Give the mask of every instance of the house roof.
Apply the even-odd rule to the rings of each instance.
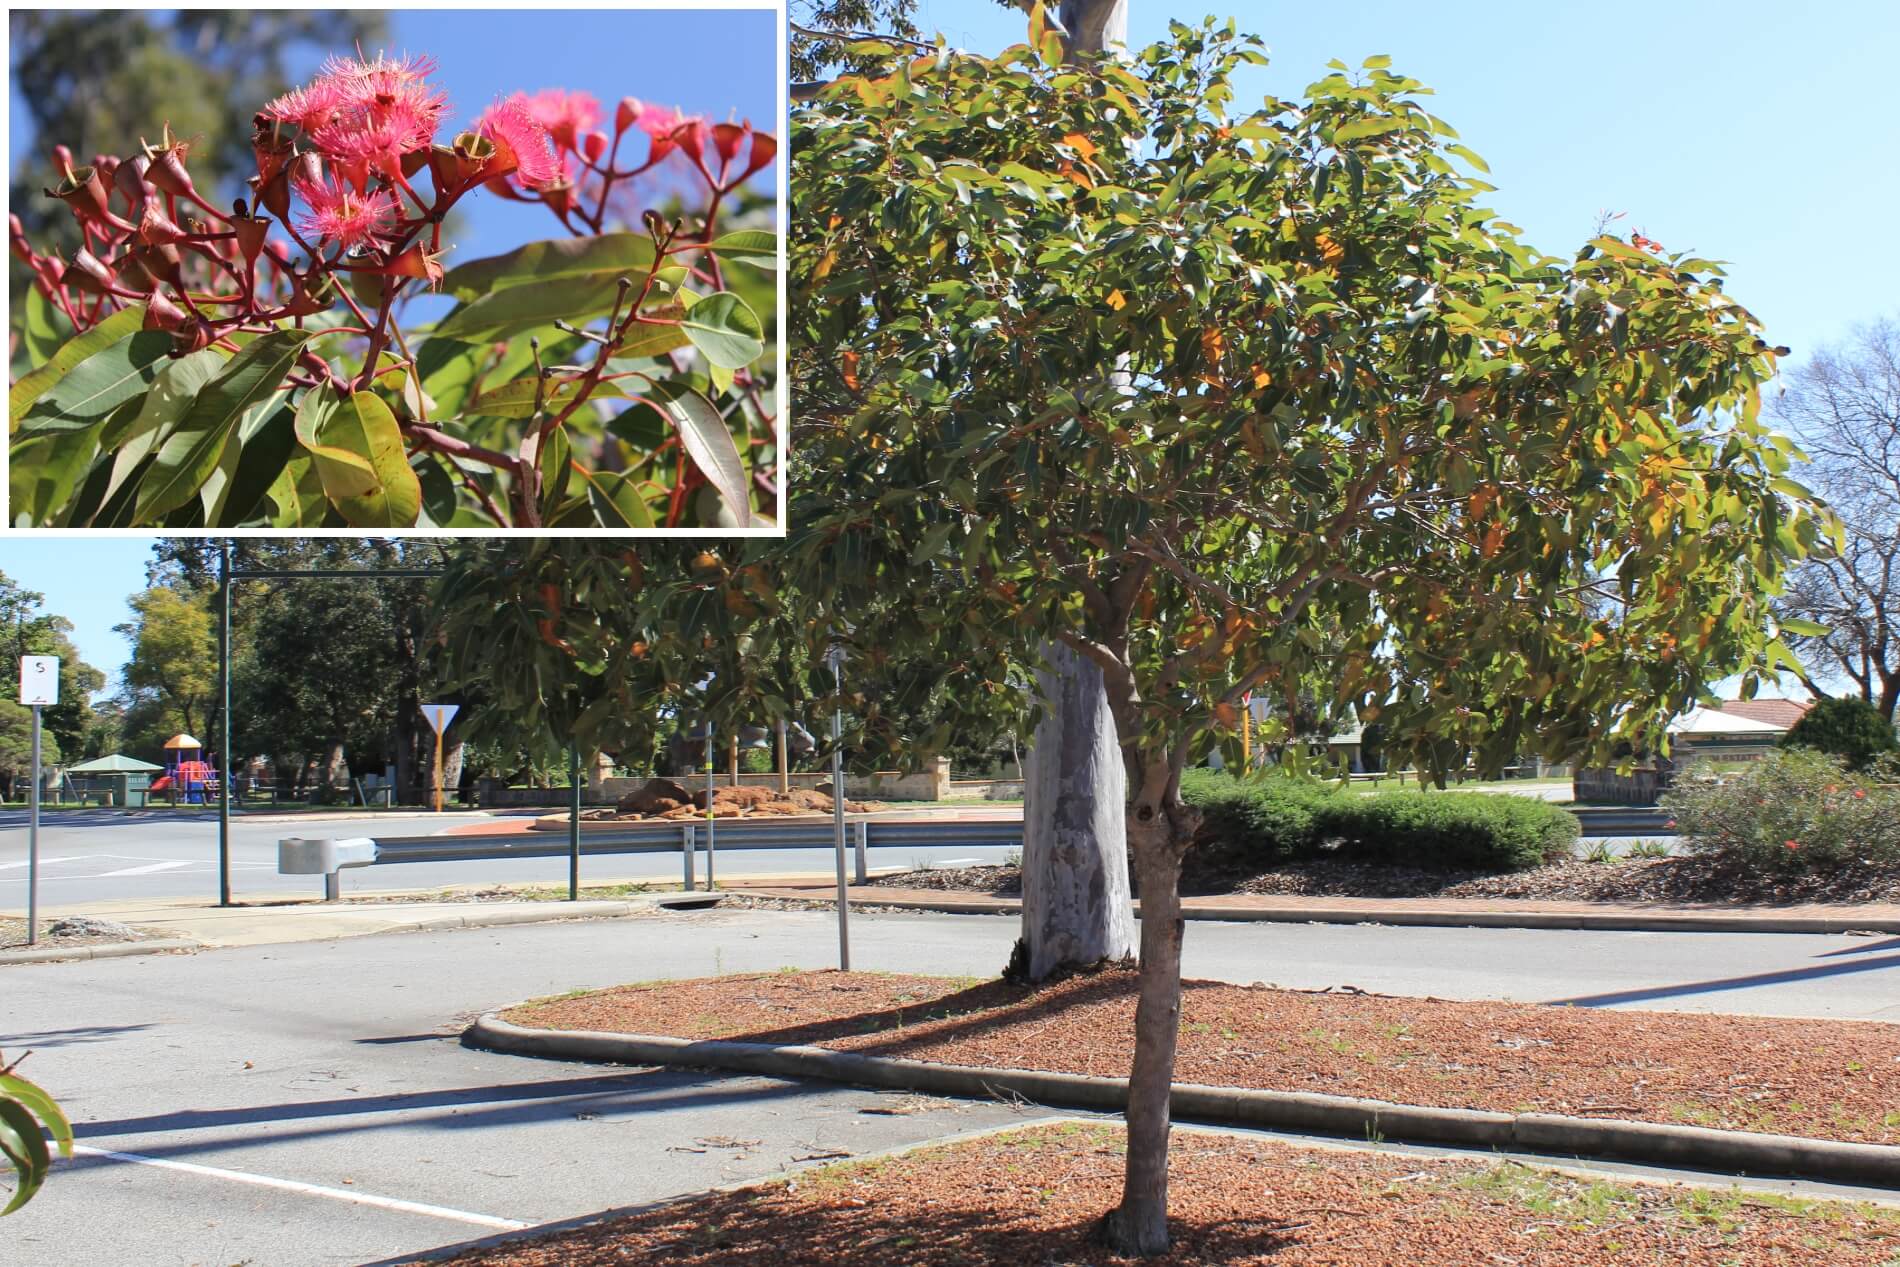
[[[1725,701],[1719,705],[1719,712],[1773,724],[1784,730],[1790,729],[1813,705],[1811,701],[1799,701],[1776,698],[1760,698],[1746,701]]]
[[[165,767],[115,753],[95,760],[67,767],[67,774],[157,772]]]
[[[1786,733],[1786,727],[1716,709],[1697,707],[1682,715],[1669,725],[1669,733],[1679,735],[1740,735],[1764,737]]]

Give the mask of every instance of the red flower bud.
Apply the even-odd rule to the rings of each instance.
[[[164,281],[182,289],[182,258],[177,247],[169,244],[153,244],[138,248],[125,256],[128,262],[134,261],[153,282]]]
[[[591,131],[583,140],[583,151],[588,161],[597,164],[607,149],[608,139],[601,131]]]
[[[71,150],[63,144],[55,144],[52,153],[53,160],[56,170],[64,177],[69,176],[73,169],[73,156]]]
[[[183,329],[191,319],[190,315],[167,297],[161,290],[154,289],[148,298],[143,328],[147,330],[161,329],[175,331]]]
[[[246,215],[241,212],[234,216],[231,223],[240,251],[247,262],[255,261],[265,244],[272,222],[266,218]]]
[[[386,276],[411,278],[425,281],[432,287],[439,284],[445,272],[439,262],[439,255],[426,251],[419,245],[413,245],[386,265],[382,271]]]
[[[514,167],[512,161],[492,172],[487,169],[497,157],[497,148],[489,139],[472,132],[466,132],[457,136],[451,147],[436,146],[430,152],[430,166],[438,194],[445,194],[462,188],[478,178],[502,174]]]
[[[193,183],[183,161],[183,146],[161,150],[151,156],[151,161],[145,173],[146,178],[159,189],[175,196],[190,196],[194,191]]]
[[[643,111],[643,105],[638,99],[628,96],[621,99],[617,106],[615,120],[616,133],[624,132],[635,124]]]
[[[209,323],[201,317],[190,321],[174,333],[171,353],[172,357],[182,357],[203,349],[211,343],[215,337],[215,333]]]
[[[30,263],[34,257],[34,252],[25,235],[23,225],[17,214],[9,214],[10,245],[13,252],[22,261]]]
[[[95,167],[68,168],[59,186],[45,190],[47,196],[63,200],[77,216],[88,219],[102,219],[110,214],[105,187]]]
[[[401,172],[405,180],[412,178],[429,162],[429,151],[425,149],[417,149],[401,155]]]
[[[265,253],[281,266],[288,267],[291,259],[291,249],[289,243],[280,238],[270,238],[265,245]]]
[[[148,271],[140,254],[134,251],[124,254],[116,263],[119,283],[126,289],[143,292],[155,290],[161,283],[163,279],[155,277]]]
[[[290,192],[288,182],[288,168],[280,168],[267,179],[260,176],[251,179],[254,203],[262,206],[281,219],[288,217],[290,209]]]
[[[119,163],[113,174],[113,185],[124,201],[129,214],[136,214],[153,191],[153,186],[144,178],[151,161],[143,155],[136,155]]]
[[[773,162],[776,155],[777,144],[774,135],[767,133],[753,133],[752,145],[747,167],[744,175],[749,176]]]
[[[187,234],[164,213],[156,199],[146,204],[138,226],[138,239],[147,244],[171,244],[183,240]]]
[[[88,294],[103,295],[110,293],[116,282],[112,269],[86,249],[81,248],[73,253],[70,267],[63,277],[67,285]]]
[[[564,216],[573,208],[573,185],[564,180],[543,187],[540,191],[543,201],[558,215]]]
[[[712,132],[714,145],[721,159],[729,163],[737,156],[749,127],[727,122],[713,125]]]
[[[328,310],[336,304],[338,294],[333,275],[326,273],[313,278],[299,278],[295,292],[286,307],[290,316],[311,315]]]

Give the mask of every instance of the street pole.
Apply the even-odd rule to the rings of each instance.
[[[434,785],[434,811],[439,814],[443,812],[444,806],[443,784],[444,776],[444,747],[442,731],[436,728],[435,735]]]
[[[30,791],[29,852],[27,943],[29,947],[37,943],[37,905],[38,841],[40,814],[42,774],[41,721],[41,704],[31,705],[32,715],[31,754],[32,780]]]
[[[848,890],[846,874],[846,842],[844,798],[844,771],[842,751],[842,649],[834,647],[831,656],[839,701],[834,717],[832,770],[840,971],[850,971],[848,921]]]
[[[231,752],[230,632],[231,614],[231,544],[228,539],[220,543],[219,690],[220,698],[219,835],[219,905],[226,908],[232,904],[230,829],[230,793],[232,777]]]
[[[714,727],[709,719],[705,725],[706,737],[705,747],[706,759],[706,824],[707,846],[706,868],[707,892],[716,890],[714,874],[716,853],[714,815],[715,778],[714,739]]]
[[[577,901],[579,893],[581,793],[580,786],[580,756],[578,746],[570,744],[569,860],[569,901]]]

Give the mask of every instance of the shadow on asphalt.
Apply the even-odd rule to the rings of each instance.
[[[1876,951],[1900,951],[1900,937],[1883,940],[1867,940],[1862,944],[1824,953],[1817,957],[1826,958],[1863,954]]]
[[[449,1110],[422,1120],[441,1129],[462,1130],[576,1119],[579,1115],[667,1112],[715,1105],[793,1100],[836,1092],[831,1084],[735,1079],[729,1076],[662,1070],[638,1073],[286,1103],[232,1109],[186,1110],[148,1116],[73,1123],[75,1136],[83,1141],[134,1136],[363,1116],[409,1114],[432,1109]],[[142,1144],[137,1151],[154,1157],[175,1158],[260,1143],[279,1144],[307,1138],[418,1124],[412,1117],[384,1121],[334,1124],[303,1130],[272,1130],[268,1136]]]
[[[1799,982],[1846,974],[1894,968],[1900,969],[1900,953],[1878,958],[1704,981],[1544,1001],[1549,1006],[1597,1007],[1706,994]]]
[[[138,1032],[153,1028],[149,1023],[117,1026],[87,1026],[64,1029],[0,1035],[0,1047],[10,1046],[43,1049],[98,1042],[109,1041],[126,1034]]]

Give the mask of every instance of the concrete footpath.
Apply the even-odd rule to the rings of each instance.
[[[1347,898],[1246,894],[1184,898],[1183,913],[1188,919],[1243,922],[1370,924],[1421,926],[1591,930],[1832,933],[1860,932],[1900,933],[1900,904],[1754,906],[1621,904],[1510,899],[1390,898]],[[846,892],[851,903],[940,913],[1009,915],[1021,912],[1020,898],[968,892],[851,884]],[[722,888],[759,897],[830,903],[835,901],[835,878],[825,877],[794,882],[742,879],[723,883]]]

